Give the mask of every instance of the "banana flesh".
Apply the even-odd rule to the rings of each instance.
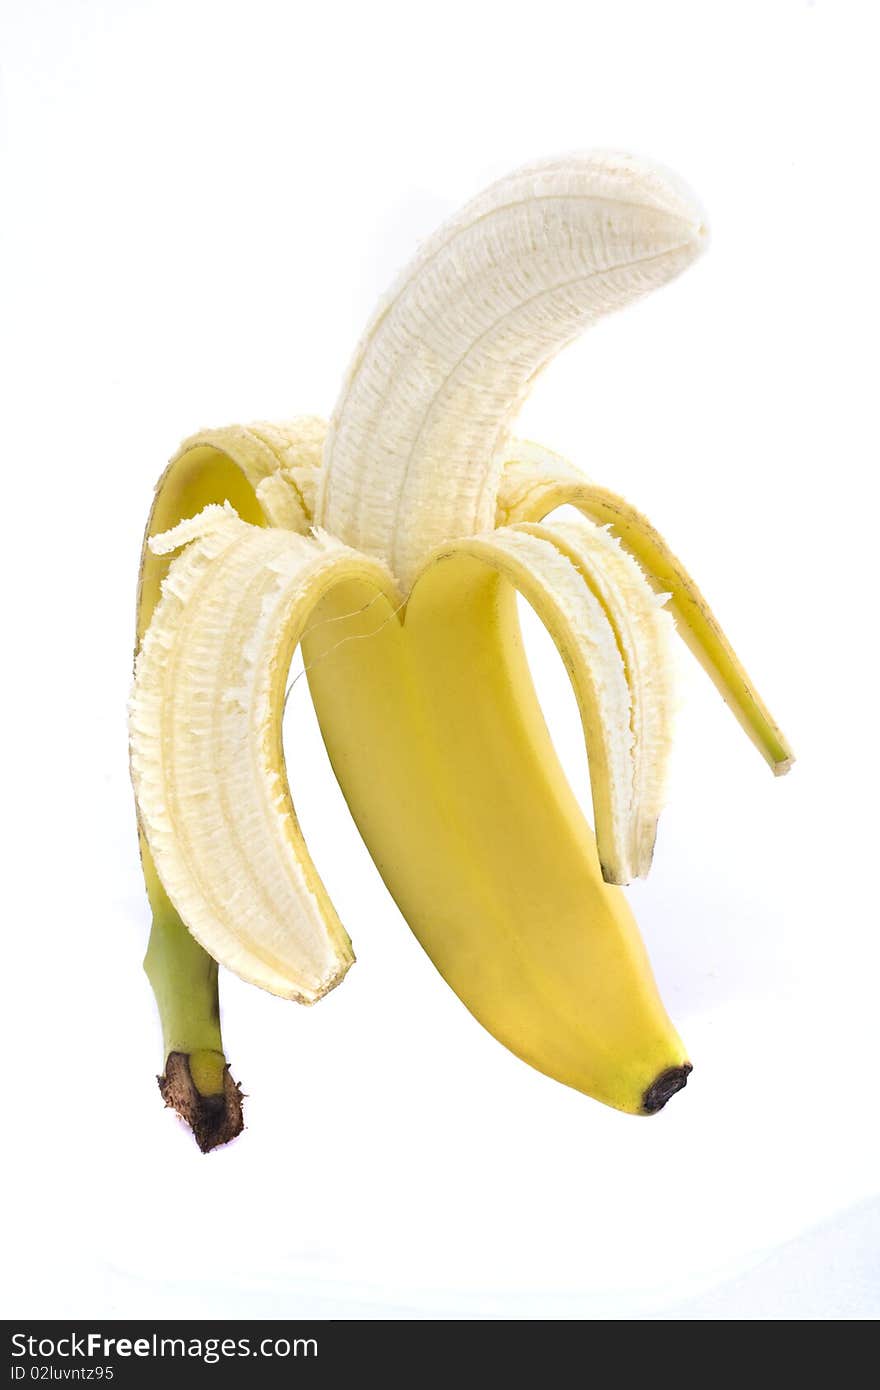
[[[629,157],[588,155],[530,166],[495,183],[429,239],[378,308],[359,346],[330,423],[316,512],[318,523],[351,545],[385,559],[406,589],[431,550],[448,539],[484,532],[494,526],[497,490],[509,428],[535,377],[565,345],[592,323],[670,281],[700,253],[706,237],[701,213],[674,183]]]

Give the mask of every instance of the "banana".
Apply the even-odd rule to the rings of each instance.
[[[625,155],[587,155],[529,166],[494,184],[428,240],[379,306],[356,351],[327,431],[318,419],[205,432],[186,442],[160,481],[143,551],[135,677],[130,709],[131,768],[154,924],[147,966],[162,1014],[166,1052],[163,1093],[209,1149],[241,1129],[241,1107],[220,1040],[215,962],[281,997],[312,1004],[342,980],[354,957],[298,826],[280,736],[288,667],[300,642],[312,697],[333,768],[364,841],[410,927],[459,998],[493,1035],[536,1069],[627,1113],[654,1114],[686,1081],[692,1065],[659,997],[640,935],[620,886],[649,872],[662,803],[675,700],[668,643],[677,628],[775,772],[787,771],[792,754],[691,578],[639,512],[547,450],[511,438],[512,423],[535,375],[584,327],[673,279],[697,257],[706,241],[702,217],[676,181]],[[560,651],[580,706],[595,826],[591,829],[559,764],[528,671],[517,618],[517,593],[535,609]],[[564,502],[581,512],[574,521],[549,515]]]

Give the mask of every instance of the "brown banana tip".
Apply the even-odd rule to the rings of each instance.
[[[679,1066],[669,1068],[663,1071],[645,1091],[642,1098],[642,1113],[651,1115],[660,1112],[674,1094],[686,1086],[688,1077],[693,1069],[691,1063],[687,1062]]]
[[[167,1107],[172,1108],[190,1127],[201,1152],[205,1153],[234,1139],[244,1128],[241,1088],[233,1079],[227,1066],[224,1073],[224,1089],[222,1093],[205,1096],[198,1091],[192,1078],[188,1053],[172,1052],[167,1057],[165,1074],[157,1078],[160,1091]]]

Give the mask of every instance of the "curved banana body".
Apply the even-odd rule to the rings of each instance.
[[[437,557],[419,577],[401,623],[391,617],[377,633],[375,608],[345,619],[370,600],[361,586],[347,586],[324,601],[304,645],[309,684],[334,771],[367,847],[404,917],[441,974],[476,1018],[509,1049],[542,1072],[624,1111],[650,1114],[684,1083],[690,1067],[684,1047],[662,1006],[639,932],[623,893],[603,881],[595,840],[556,757],[533,687],[522,647],[513,583],[478,544]],[[343,640],[370,632],[369,641]]]
[[[378,309],[355,355],[328,431],[315,419],[208,432],[187,442],[160,481],[143,557],[131,730],[132,767],[154,927],[147,964],[164,1020],[167,1061],[162,1094],[189,1119],[203,1148],[228,1138],[241,1127],[220,1042],[213,960],[273,993],[311,1004],[341,980],[354,957],[300,832],[280,741],[285,685],[292,651],[301,640],[310,689],[334,770],[363,838],[406,920],[450,986],[493,1035],[538,1070],[626,1112],[652,1114],[686,1083],[691,1064],[658,996],[644,947],[620,886],[649,871],[662,803],[674,703],[667,646],[676,625],[775,772],[788,770],[790,751],[688,573],[639,513],[547,451],[510,440],[510,426],[534,376],[581,329],[680,274],[705,244],[702,218],[675,182],[626,156],[591,155],[527,167],[490,188],[427,242]],[[591,830],[558,763],[524,657],[515,602],[519,592],[542,618],[568,670],[582,716],[595,826]],[[548,515],[563,502],[580,509],[574,522]]]

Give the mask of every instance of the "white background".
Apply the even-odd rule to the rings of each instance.
[[[867,1318],[880,1312],[880,1166],[878,1162],[876,597],[878,230],[876,30],[870,3],[559,3],[316,4],[174,0],[6,0],[2,23],[3,514],[5,867],[3,901],[7,1315],[700,1318]],[[301,681],[291,697],[287,739],[293,789],[313,852],[360,957],[344,986],[311,1012],[222,980],[227,1049],[248,1096],[246,1134],[205,1159],[156,1093],[161,1037],[141,963],[148,930],[127,776],[125,723],[138,549],[153,482],[179,439],[200,426],[330,410],[351,349],[377,296],[423,234],[493,178],[530,158],[590,145],[631,148],[674,167],[701,196],[714,234],[710,254],[672,287],[586,336],[542,378],[520,426],[644,508],[698,577],[800,755],[792,775],[775,783],[686,653],[675,782],[651,878],[632,893],[665,998],[696,1063],[689,1088],[652,1122],[621,1116],[527,1069],[478,1027],[422,955],[371,866],[330,774]],[[579,790],[587,779],[574,706],[552,649],[530,624],[533,661],[561,753]]]

